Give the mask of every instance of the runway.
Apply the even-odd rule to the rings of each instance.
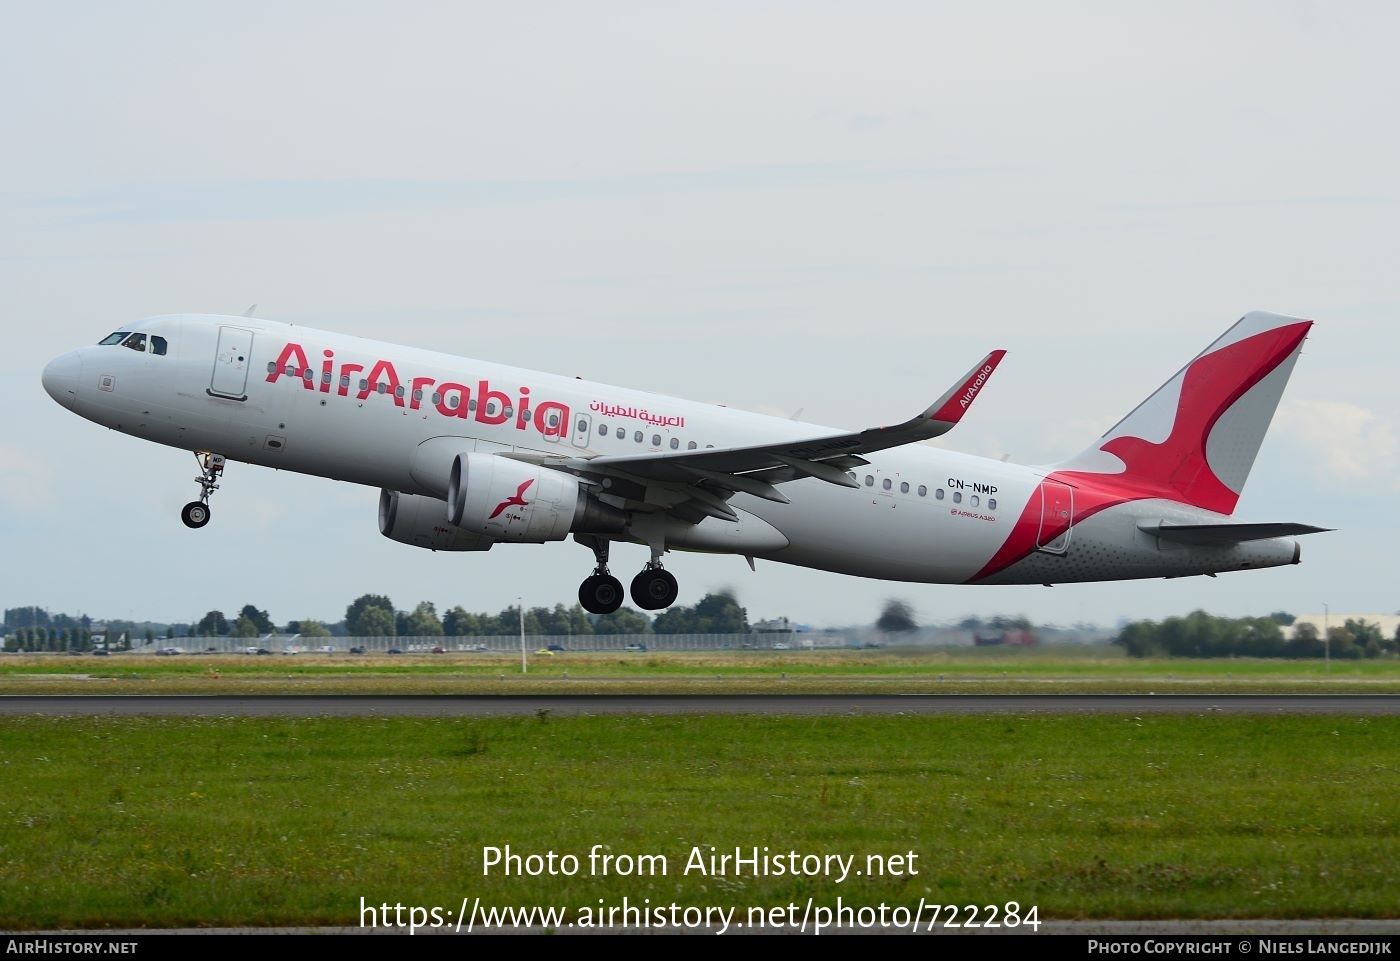
[[[1400,714],[1400,695],[689,695],[528,695],[524,696],[440,695],[0,695],[0,715],[243,716],[514,716],[547,713],[553,715],[669,715],[702,714],[821,715],[1112,714],[1214,714],[1383,716]]]

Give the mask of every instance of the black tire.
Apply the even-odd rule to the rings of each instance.
[[[631,586],[631,596],[638,606],[646,610],[657,610],[669,607],[674,603],[678,595],[678,585],[676,579],[666,570],[659,568],[645,569],[633,579]]]
[[[193,529],[200,529],[209,522],[211,514],[208,505],[196,500],[185,505],[181,512],[181,519],[186,526]]]
[[[579,600],[581,605],[587,612],[595,614],[609,614],[619,609],[625,596],[621,582],[610,575],[593,575],[585,579],[579,590]]]

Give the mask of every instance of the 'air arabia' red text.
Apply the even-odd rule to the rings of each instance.
[[[347,397],[353,392],[357,399],[365,400],[372,394],[381,394],[400,408],[419,410],[429,406],[445,417],[474,418],[479,424],[502,425],[513,419],[515,429],[524,431],[531,425],[545,437],[559,437],[567,428],[571,414],[567,405],[546,400],[531,408],[529,387],[520,386],[515,403],[506,392],[493,389],[487,380],[479,380],[475,393],[466,385],[424,376],[402,379],[391,361],[378,359],[356,384],[353,375],[364,374],[365,366],[348,361],[336,367],[333,350],[324,349],[318,377],[310,364],[303,346],[297,343],[286,343],[267,375],[266,381],[273,384],[283,375],[298,379],[304,389]]]

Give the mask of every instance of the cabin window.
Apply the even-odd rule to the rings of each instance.
[[[987,504],[989,510],[996,510],[997,506],[996,498],[989,498]]]
[[[321,382],[325,385],[329,385],[332,381],[332,375],[328,370],[322,373]],[[421,390],[416,392],[418,399],[421,399]]]
[[[670,446],[672,450],[679,449],[680,443],[679,438],[673,437],[670,440]]]
[[[905,494],[909,493],[910,489],[910,485],[906,482],[901,482],[900,487],[900,492]]]
[[[693,441],[689,441],[687,444],[687,450],[693,450],[697,448],[697,442]]]
[[[552,429],[554,429],[558,427],[560,423],[560,415],[556,412],[551,412],[546,419],[547,426]]]
[[[395,397],[401,399],[405,396],[405,389],[401,384],[395,388],[394,393]]]
[[[157,355],[166,355],[167,351],[167,340],[161,336],[152,335],[151,340],[151,352]]]
[[[970,506],[977,507],[980,503],[980,499],[978,495],[975,494],[970,496]]]
[[[376,383],[376,389],[379,394],[385,394],[387,391],[387,384],[383,382]]]
[[[962,499],[962,495],[960,491],[954,491],[952,495],[952,499],[955,504],[961,503]]]
[[[642,443],[644,435],[642,431],[639,430],[634,432],[634,441],[637,443]]]
[[[350,378],[348,374],[342,374],[340,378],[340,389],[347,389],[350,385]]]
[[[513,409],[511,405],[506,405],[503,409],[504,415],[508,418],[513,415]],[[489,410],[489,404],[488,406],[488,412]]]
[[[472,412],[476,411],[478,405],[476,399],[469,399],[468,404],[468,410]],[[490,412],[488,408],[488,413]]]
[[[369,383],[367,379],[361,378],[359,382],[359,390],[362,392],[367,392],[369,389]]]
[[[412,395],[412,399],[416,402],[421,402],[423,396],[423,392],[421,388],[414,388]]]
[[[884,490],[888,491],[892,489],[892,480],[888,478],[883,479],[882,486]]]
[[[576,429],[578,433],[586,433],[589,429],[589,425],[587,420],[581,417],[577,422],[577,426]]]
[[[308,385],[312,383],[314,379],[314,373],[310,367],[304,369],[301,373],[302,378]]]
[[[715,448],[713,444],[707,444],[705,445],[706,449],[711,449]]]
[[[865,485],[868,487],[872,487],[874,484],[874,480],[873,475],[865,475]]]
[[[657,447],[661,447],[661,438],[659,434],[654,434],[652,438],[652,446]]]
[[[945,496],[944,489],[940,488],[935,491],[935,498],[938,500],[943,500]]]
[[[624,427],[619,426],[616,429],[615,435],[617,439],[625,439],[626,431]]]
[[[277,365],[275,361],[269,361],[267,365],[267,372],[271,374],[275,373],[277,369]]]
[[[600,436],[607,436],[609,429],[606,424],[600,424],[599,428],[599,432]]]
[[[926,485],[918,485],[917,492],[918,496],[923,497],[927,496],[927,489]]]

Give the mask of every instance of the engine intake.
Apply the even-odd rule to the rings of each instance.
[[[451,525],[445,521],[446,509],[445,502],[437,498],[382,489],[379,502],[379,527],[381,534],[395,541],[431,550],[460,551],[488,551],[494,543],[490,538]]]
[[[488,453],[457,454],[450,472],[446,517],[453,526],[500,541],[539,543],[561,540],[571,533],[622,533],[626,522],[626,513],[598,500],[582,488],[576,476]]]

